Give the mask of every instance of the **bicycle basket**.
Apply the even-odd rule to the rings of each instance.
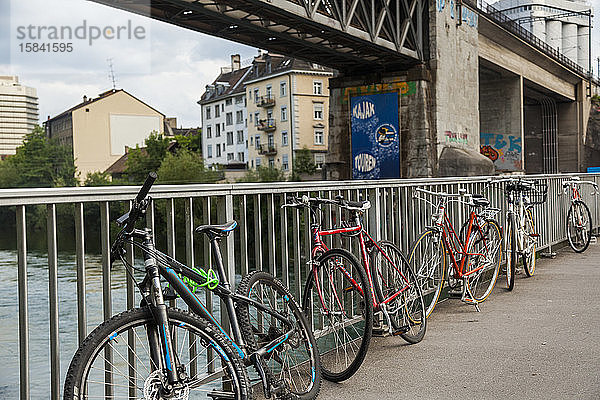
[[[533,185],[529,188],[528,188],[522,192],[528,199],[528,203],[532,205],[542,204],[546,202],[547,198],[548,186],[546,182],[542,181],[533,181]]]

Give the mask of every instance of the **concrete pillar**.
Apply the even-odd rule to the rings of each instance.
[[[536,21],[532,22],[532,33],[538,38],[543,41],[546,41],[546,22],[543,20],[539,20],[541,21]]]
[[[577,54],[577,63],[585,69],[586,71],[589,70],[589,30],[588,26],[578,26],[578,34],[577,41],[578,45]]]
[[[562,53],[562,23],[559,21],[546,21],[546,40],[548,44],[553,48]]]
[[[572,61],[577,62],[578,56],[577,47],[578,49],[578,43],[577,36],[578,32],[577,25],[572,23],[563,23],[562,26],[562,51],[564,55]]]

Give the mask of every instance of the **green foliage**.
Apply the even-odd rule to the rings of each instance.
[[[77,182],[73,153],[70,147],[59,145],[56,141],[48,139],[41,127],[36,126],[31,134],[26,135],[23,145],[17,148],[16,154],[8,158],[0,163],[0,187],[51,187],[76,186]]]
[[[97,171],[97,172],[88,173],[84,182],[84,186],[107,186],[112,184],[110,178],[110,174],[106,172],[101,172]]]
[[[128,157],[126,163],[126,169],[125,173],[130,181],[136,183],[142,183],[145,179],[149,171],[157,171],[166,155],[170,140],[164,137],[156,132],[152,132],[149,137],[145,140],[145,148],[140,150],[139,146],[129,151]]]
[[[600,103],[600,95],[593,95],[591,99],[593,102]]]
[[[198,155],[198,154],[184,148],[182,148],[175,154],[168,153],[162,162],[158,171],[158,182],[170,184],[199,183],[213,183],[222,178],[222,173],[218,171],[207,170],[202,159]]]
[[[253,170],[248,170],[244,176],[237,182],[277,182],[286,180],[284,172],[280,169],[273,167],[266,167],[260,166]]]
[[[176,135],[175,138],[176,142],[178,143],[180,147],[195,152],[201,152],[202,145],[201,142],[201,130],[199,127],[194,134],[188,136],[180,135]]]
[[[310,150],[305,147],[304,148],[296,152],[294,158],[293,169],[295,173],[300,174],[304,173],[307,174],[312,174],[316,172],[316,165]]]

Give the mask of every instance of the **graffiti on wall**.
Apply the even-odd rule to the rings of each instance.
[[[444,133],[446,144],[457,144],[468,145],[468,135],[465,133],[459,133],[446,130]]]
[[[470,9],[462,5],[460,11],[462,22],[468,26],[472,27],[477,28],[478,22],[478,14]],[[459,9],[455,0],[437,0],[437,11],[442,12],[446,7],[450,9],[450,16],[454,20]]]
[[[520,135],[514,135],[487,133],[480,133],[480,152],[494,162],[497,170],[514,171],[522,169],[522,147]]]
[[[341,100],[343,105],[349,102],[350,97],[362,96],[387,92],[397,92],[402,96],[406,96],[414,94],[416,89],[416,85],[415,82],[398,81],[394,82],[382,83],[344,88],[344,92]]]

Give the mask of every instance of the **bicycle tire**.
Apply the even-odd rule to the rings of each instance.
[[[499,271],[502,253],[502,239],[500,227],[496,221],[490,219],[483,222],[480,228],[475,230],[473,235],[469,238],[468,253],[480,253],[484,256],[478,256],[470,255],[467,264],[465,272],[466,283],[473,299],[478,303],[485,301],[491,293],[495,285]],[[483,264],[482,270],[478,268]]]
[[[514,215],[510,215],[507,220],[506,241],[506,249],[507,253],[506,262],[506,282],[508,291],[512,291],[514,287],[515,278],[516,270],[517,254],[516,249],[516,241],[517,243],[515,224]]]
[[[416,275],[422,294],[426,311],[427,319],[433,311],[438,301],[442,290],[446,268],[446,251],[444,243],[439,232],[433,229],[428,229],[419,236],[412,245],[409,257],[409,263]]]
[[[161,371],[150,364],[144,365],[147,355],[147,361],[151,361],[145,327],[154,320],[151,310],[147,307],[128,310],[112,317],[94,329],[82,343],[72,360],[66,376],[63,394],[65,400],[82,399],[97,392],[109,398],[119,399],[119,393],[123,392],[125,398],[151,398],[146,393],[146,389],[153,390],[154,395],[158,397],[160,378],[152,377]],[[201,382],[213,376],[213,391],[205,393],[193,393],[194,387],[188,393],[190,399],[205,399],[220,392],[214,386],[221,386],[226,383],[231,390],[230,397],[241,400],[252,399],[250,385],[246,369],[239,355],[217,327],[191,313],[170,307],[167,311],[170,323],[169,329],[175,350],[179,349],[176,359],[184,364],[188,359],[189,373],[195,364],[197,372],[207,371],[207,367],[219,363],[222,367],[217,378],[212,374],[202,378],[195,379]],[[129,369],[142,365],[149,376],[143,380],[143,389],[136,385],[139,381],[136,374],[132,380],[129,374]],[[202,347],[206,350],[207,365],[198,369],[197,361],[202,359]],[[117,371],[108,375],[113,385],[109,385],[111,392],[107,393],[106,370]],[[108,348],[112,354],[112,362],[107,363],[106,352]],[[125,381],[119,385],[114,382],[119,373]],[[99,373],[100,379],[93,381],[97,369],[106,368]],[[196,351],[195,357],[188,351],[191,347],[190,342]],[[228,376],[228,383],[222,380]],[[189,338],[196,334],[194,341]],[[140,335],[135,331],[139,327]],[[100,387],[94,386],[97,381]],[[185,350],[186,338],[188,345]],[[130,349],[136,353],[130,354]],[[96,366],[97,360],[101,366]],[[126,376],[123,370],[128,371]]]
[[[575,252],[580,253],[584,252],[589,246],[591,239],[591,215],[589,208],[583,201],[577,200],[571,204],[567,216],[567,227],[566,229],[568,241],[570,246]],[[575,242],[573,237],[582,239]],[[585,222],[581,223],[577,220],[582,220]],[[590,227],[587,227],[588,223]]]
[[[348,379],[359,369],[366,355],[372,335],[373,319],[373,305],[371,288],[365,271],[355,256],[343,249],[331,249],[320,256],[316,263],[318,275],[322,284],[316,285],[314,272],[310,270],[304,289],[302,307],[315,334],[321,359],[322,374],[327,381],[340,382]],[[340,362],[340,347],[344,350],[343,355],[348,357]],[[363,292],[359,293],[348,275],[353,279]],[[330,285],[323,285],[325,275],[329,278]],[[328,307],[328,311],[324,310],[323,304]],[[316,308],[321,313],[313,313]]]
[[[394,330],[406,331],[398,335],[411,344],[419,343],[426,334],[426,312],[423,298],[420,287],[415,274],[405,256],[395,244],[389,241],[381,241],[373,248],[371,267],[371,274],[373,278],[373,284],[378,299],[378,303],[382,303],[403,289],[402,293],[388,302],[385,307],[393,307],[396,309],[388,312]]]
[[[296,333],[272,350],[266,353],[270,355],[264,359],[268,369],[267,373],[276,392],[276,398],[300,400],[315,399],[319,392],[321,383],[321,368],[316,341],[303,312],[291,293],[280,280],[265,271],[254,271],[243,278],[237,287],[237,293],[250,298],[277,311],[288,318],[293,318],[296,325]],[[266,317],[255,306],[251,309],[247,303],[237,302],[236,307],[236,312],[243,337],[249,351],[255,351],[293,328],[290,326],[282,326],[280,321],[270,316]],[[300,381],[304,384],[303,375],[310,381],[306,388],[300,388],[296,381],[288,381],[287,377],[298,376]],[[286,365],[287,361],[298,359],[304,357],[295,365]]]
[[[525,239],[527,242],[532,241],[531,251],[524,251],[522,257],[523,264],[525,273],[528,278],[534,275],[536,266],[536,239],[531,237],[531,235],[536,233],[535,232],[533,217],[531,210],[527,210],[527,213],[525,219]]]

